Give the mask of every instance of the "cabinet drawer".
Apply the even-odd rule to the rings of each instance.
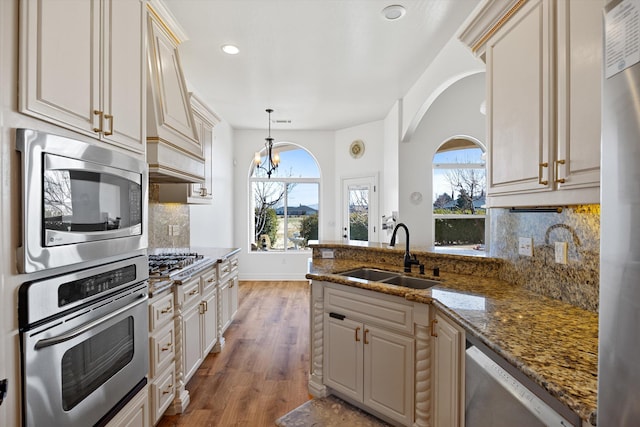
[[[174,360],[175,352],[175,342],[174,323],[172,322],[156,333],[150,336],[150,347],[151,357],[150,372],[152,377],[155,377],[159,371],[163,369],[170,361]]]
[[[215,267],[201,275],[202,291],[204,295],[208,290],[213,288],[216,284],[217,280],[217,271]]]
[[[152,419],[153,417],[152,423],[154,426],[162,416],[175,397],[175,369],[173,364],[165,371],[155,380],[151,384],[151,397],[152,403],[151,407]]]
[[[232,272],[237,271],[238,269],[239,261],[237,256],[235,256],[229,259],[229,260],[231,271]]]
[[[188,306],[200,301],[200,282],[199,277],[190,280],[182,285],[178,285],[178,289],[179,301],[183,304],[183,309]]]
[[[356,289],[355,288],[351,291],[346,291],[327,287],[324,292],[325,302],[325,311],[338,313],[345,316],[350,319],[363,321],[405,332],[409,334],[413,333],[413,319],[412,306],[390,300],[394,297],[371,291]]]
[[[150,304],[150,319],[149,328],[151,332],[157,329],[169,321],[173,321],[174,312],[173,308],[174,304],[174,297],[173,293],[169,293],[169,294]]]
[[[218,267],[218,280],[221,282],[228,277],[231,272],[232,265],[231,264],[230,259],[228,259],[218,264],[217,269]]]

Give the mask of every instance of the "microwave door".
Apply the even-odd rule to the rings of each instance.
[[[120,169],[85,161],[45,153],[44,158],[43,206],[44,210],[43,225],[45,246],[54,246],[138,235],[142,232],[142,210],[141,203],[142,179],[141,175]]]

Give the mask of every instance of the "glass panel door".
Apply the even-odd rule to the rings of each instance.
[[[362,178],[351,178],[343,180],[343,238],[350,241],[375,241],[377,234],[376,216],[377,208],[377,197],[375,177],[364,177]]]

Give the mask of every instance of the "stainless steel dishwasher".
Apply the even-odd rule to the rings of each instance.
[[[573,412],[497,354],[473,338],[471,342],[468,338],[465,363],[465,427],[510,427],[514,426],[525,427],[552,426],[565,427],[572,426],[577,427],[581,425],[579,417]]]

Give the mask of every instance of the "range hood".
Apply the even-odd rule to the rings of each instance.
[[[152,0],[147,4],[149,41],[148,50],[147,125],[147,161],[149,165],[149,181],[153,183],[199,183],[205,180],[205,159],[202,145],[199,141],[178,51],[178,45],[187,39],[184,32],[164,5],[158,0]]]

